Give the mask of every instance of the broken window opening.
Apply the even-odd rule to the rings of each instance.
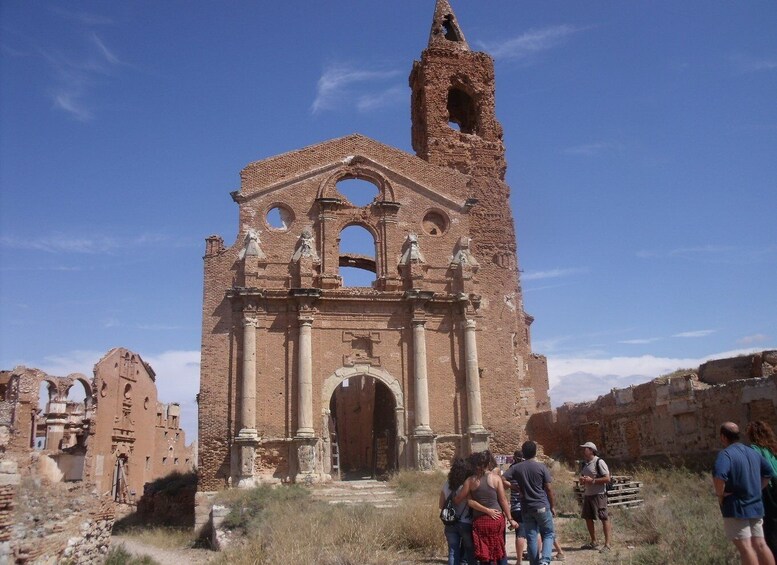
[[[377,186],[371,182],[366,180],[354,178],[339,180],[336,185],[337,191],[348,200],[351,204],[360,207],[368,206],[380,196],[380,192]]]
[[[444,35],[445,39],[455,42],[461,42],[461,37],[458,30],[453,22],[453,16],[449,14],[444,17],[442,24],[444,31]]]
[[[280,205],[275,205],[268,210],[265,218],[268,225],[271,229],[279,231],[287,231],[291,225],[294,219],[294,215],[292,211],[284,206]]]
[[[45,413],[50,409],[48,408],[49,404],[56,394],[56,389],[53,383],[46,381],[42,381],[39,386],[39,391],[38,408],[40,412]]]
[[[451,88],[448,93],[447,107],[449,115],[449,124],[452,128],[467,134],[477,133],[477,110],[475,100],[470,95],[463,91],[455,88]]]
[[[372,287],[376,279],[376,258],[375,241],[372,235],[366,228],[356,225],[345,227],[340,233],[339,266],[339,274],[342,278],[344,287]]]

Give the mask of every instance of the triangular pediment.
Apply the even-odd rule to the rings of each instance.
[[[454,209],[463,207],[467,198],[469,177],[455,170],[433,165],[413,155],[358,134],[345,136],[248,164],[241,172],[241,190],[233,195],[236,201],[243,202],[267,195],[315,177],[323,177],[356,163],[363,163],[391,179],[441,204]]]

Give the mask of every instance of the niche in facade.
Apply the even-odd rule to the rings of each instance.
[[[447,231],[449,222],[446,216],[441,212],[434,210],[426,212],[422,222],[423,231],[428,235],[438,237],[444,235]]]
[[[364,227],[357,225],[350,225],[341,231],[339,239],[339,273],[342,278],[344,287],[371,287],[376,278],[375,240],[370,232]]]
[[[379,188],[371,182],[360,179],[344,179],[337,182],[336,187],[338,192],[348,200],[352,204],[359,207],[369,206],[380,194]]]

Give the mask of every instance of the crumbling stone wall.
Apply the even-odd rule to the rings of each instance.
[[[102,564],[109,548],[114,516],[113,504],[109,497],[98,495],[82,483],[50,483],[44,478],[33,474],[23,478],[19,484],[12,515],[12,525],[8,530],[8,546],[11,557],[8,563],[69,562],[84,564]]]
[[[593,401],[575,404],[567,403],[556,410],[534,415],[530,420],[527,431],[532,438],[543,444],[546,453],[572,461],[579,457],[579,444],[592,440],[608,458],[625,461],[652,459],[678,459],[708,454],[720,449],[718,434],[720,423],[733,420],[744,430],[748,422],[759,418],[777,430],[777,375],[774,351],[766,351],[759,354],[715,361],[705,364],[709,368],[698,373],[710,375],[712,381],[706,383],[696,371],[658,378],[648,383],[616,390]],[[748,367],[746,378],[732,380],[724,376],[738,375],[742,367]],[[711,374],[709,367],[716,368]]]

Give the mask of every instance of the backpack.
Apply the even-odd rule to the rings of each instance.
[[[605,473],[600,469],[601,458],[597,457],[596,468],[597,478],[604,477]],[[606,483],[605,488],[606,491],[610,491],[614,485],[614,481],[610,473],[610,480]]]
[[[452,491],[447,498],[443,507],[440,513],[440,518],[442,522],[446,525],[452,525],[456,524],[460,520],[456,513],[455,503],[454,505],[453,498],[456,493]]]

